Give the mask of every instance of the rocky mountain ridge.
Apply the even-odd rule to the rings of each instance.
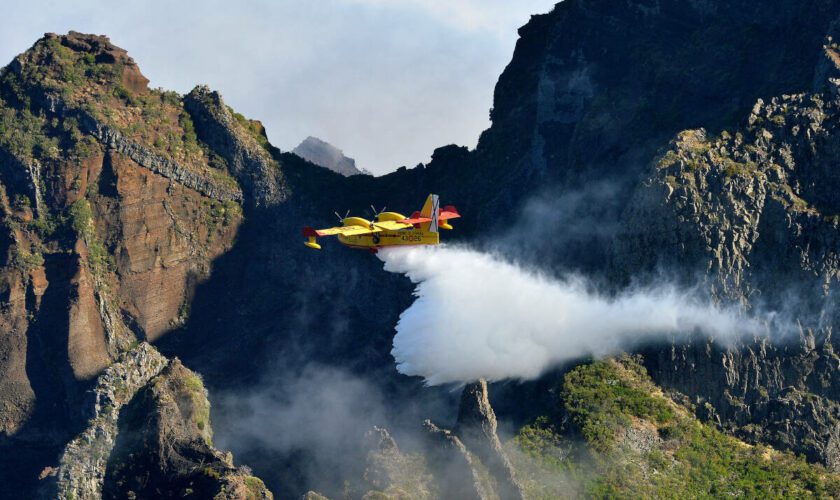
[[[309,136],[298,145],[291,152],[306,160],[345,176],[359,175],[365,173],[356,167],[355,160],[344,155],[342,151],[329,143],[313,136]]]

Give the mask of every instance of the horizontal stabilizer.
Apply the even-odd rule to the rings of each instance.
[[[418,217],[414,217],[405,219],[403,221],[399,221],[409,224],[418,224],[422,223],[431,222],[432,218],[419,216]]]
[[[440,210],[438,217],[439,221],[457,218],[461,217],[460,215],[454,206],[449,205]],[[415,212],[412,216],[399,222],[410,224],[418,224],[431,222],[433,218],[422,216],[419,212]]]
[[[444,207],[441,211],[439,215],[439,220],[444,220],[456,218],[461,217],[457,210],[454,206],[449,205]]]

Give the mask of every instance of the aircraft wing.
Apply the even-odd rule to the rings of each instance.
[[[326,229],[314,230],[315,234],[318,236],[329,236],[339,234],[346,236],[350,236],[357,235],[380,232],[382,230],[376,227],[372,228],[357,225],[352,225],[348,226],[340,226]]]
[[[413,227],[413,224],[409,222],[399,221],[384,221],[380,222],[375,222],[373,223],[375,227],[385,230],[399,230]]]

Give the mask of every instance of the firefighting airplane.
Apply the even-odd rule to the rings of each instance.
[[[421,211],[415,211],[409,219],[400,213],[383,211],[375,215],[375,220],[369,221],[360,217],[339,217],[342,226],[318,230],[308,227],[303,228],[303,235],[309,239],[303,243],[309,248],[320,249],[321,247],[316,241],[316,237],[337,235],[339,242],[348,247],[367,250],[376,253],[377,249],[390,246],[417,245],[436,245],[440,242],[438,229],[452,230],[452,226],[447,221],[461,216],[454,206],[446,206],[440,210],[438,196],[430,193]]]

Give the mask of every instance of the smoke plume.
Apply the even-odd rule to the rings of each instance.
[[[718,308],[686,291],[669,286],[631,290],[609,297],[590,290],[585,280],[573,277],[557,280],[526,269],[495,256],[461,247],[440,247],[386,248],[378,253],[387,271],[406,274],[416,285],[414,303],[402,313],[396,328],[392,352],[401,374],[423,376],[429,385],[467,382],[482,378],[492,381],[507,379],[532,380],[561,363],[588,356],[603,356],[631,348],[641,342],[700,332],[720,341],[728,341],[740,334],[760,332],[760,322],[745,318],[736,310]]]

